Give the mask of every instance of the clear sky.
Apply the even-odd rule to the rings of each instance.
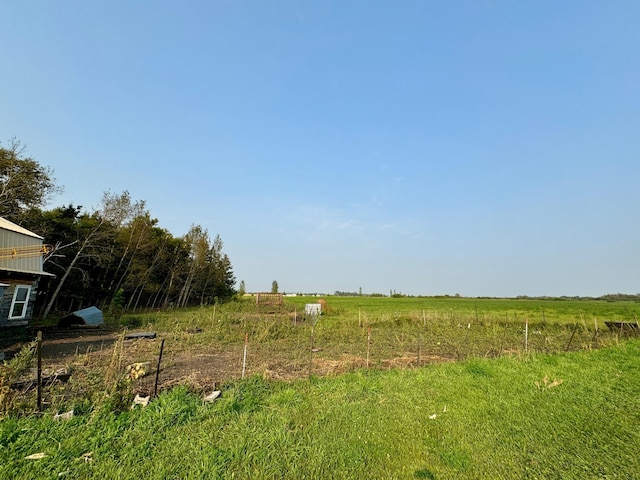
[[[640,293],[640,1],[367,0],[267,1],[71,1],[7,0],[0,5],[0,142],[15,137],[28,146],[27,154],[53,169],[65,192],[51,200],[51,207],[71,202],[92,208],[105,190],[130,192],[133,199],[144,200],[162,227],[181,237],[195,223],[222,237],[238,280],[244,280],[248,291],[268,291],[274,279],[285,292],[353,291],[434,295],[458,293],[465,296],[584,295]]]

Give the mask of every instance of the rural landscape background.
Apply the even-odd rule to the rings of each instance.
[[[640,103],[640,5],[636,2],[363,2],[245,1],[129,3],[46,2],[38,0],[0,5],[0,58],[0,216],[45,238],[44,270],[28,327],[0,330],[0,479],[151,478],[424,478],[428,479],[521,478],[640,478],[640,413],[640,316],[638,202]],[[58,320],[88,305],[100,307],[106,322],[98,328],[61,328]],[[260,302],[257,293],[273,293],[275,301]]]
[[[50,197],[49,208],[72,204],[86,214],[100,208],[103,192],[129,193],[133,202],[144,201],[150,216],[175,237],[183,237],[194,224],[222,239],[238,281],[245,280],[248,292],[268,291],[274,278],[283,292],[359,291],[386,294],[391,290],[408,295],[517,296],[599,296],[610,293],[638,293],[640,226],[632,220],[638,207],[636,179],[640,177],[638,130],[640,59],[636,2],[508,2],[338,2],[192,2],[188,7],[169,1],[152,5],[117,1],[102,5],[41,1],[3,3],[0,15],[11,20],[0,33],[0,46],[6,75],[0,76],[0,139],[4,148],[14,136],[27,148],[24,154],[53,169],[63,191]]]

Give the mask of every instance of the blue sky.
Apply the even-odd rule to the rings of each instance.
[[[53,168],[65,192],[51,200],[51,207],[71,202],[92,208],[105,190],[130,192],[133,198],[143,200],[163,227],[180,237],[195,223],[222,237],[239,281],[244,280],[249,291],[269,290],[274,279],[282,291],[331,292],[335,290],[433,295],[458,293],[465,296],[584,295],[640,292],[640,195],[640,1],[562,1],[173,1],[8,1],[0,5],[0,142],[17,136],[34,159]]]

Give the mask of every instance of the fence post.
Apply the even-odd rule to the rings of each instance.
[[[368,328],[367,345],[366,364],[366,368],[370,367],[369,366],[370,351],[371,339],[371,327],[369,324]]]
[[[158,388],[159,378],[160,369],[163,352],[164,345],[165,339],[162,339],[160,349],[157,365],[155,380],[154,393],[154,395],[152,396],[156,397]]]
[[[42,338],[42,331],[38,331],[37,336],[36,342],[37,356],[37,408],[38,412],[42,412],[42,356],[41,352]]]
[[[597,337],[599,332],[598,330],[598,326],[597,319],[598,318],[594,317],[594,334],[591,341],[593,347],[594,343],[597,347]]]
[[[248,345],[248,333],[245,333],[245,339],[243,357],[242,375],[241,378],[243,379],[245,378],[246,366],[247,351]]]
[[[576,322],[575,321],[573,330],[569,340],[565,348],[565,351],[568,351],[572,342],[577,329],[578,323]]]

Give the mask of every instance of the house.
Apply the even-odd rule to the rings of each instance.
[[[0,327],[26,325],[32,316],[39,282],[42,276],[55,276],[43,271],[43,255],[46,250],[42,237],[5,219],[0,216]]]

